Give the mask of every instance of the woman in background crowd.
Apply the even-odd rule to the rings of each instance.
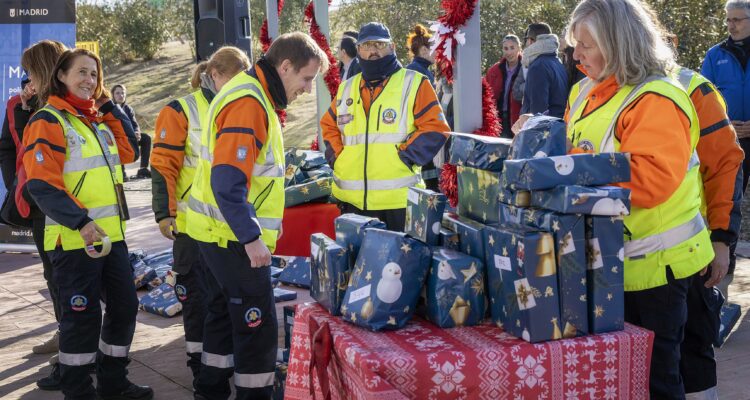
[[[430,69],[434,62],[434,58],[431,54],[430,49],[430,39],[432,36],[423,25],[417,23],[408,35],[406,44],[412,58],[412,62],[405,67],[408,69],[419,72],[428,77],[430,83],[434,86],[434,74]]]
[[[504,37],[502,42],[503,50],[502,59],[487,70],[486,78],[492,89],[496,104],[498,115],[501,119],[502,127],[501,137],[510,138],[513,136],[511,132],[511,127],[519,118],[521,107],[521,98],[514,97],[514,82],[523,74],[521,65],[522,57],[520,39],[515,35],[509,34]]]
[[[140,127],[136,119],[134,110],[130,105],[126,103],[127,97],[127,88],[122,84],[118,84],[113,86],[111,91],[114,103],[121,107],[129,119],[137,137],[140,151],[140,168],[137,173],[133,178],[136,179],[151,178],[151,174],[148,168],[150,159],[152,140],[150,135],[141,132]],[[124,180],[128,180],[125,175]]]

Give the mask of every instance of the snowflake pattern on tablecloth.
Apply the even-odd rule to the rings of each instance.
[[[430,380],[435,384],[428,395],[430,399],[452,398],[453,399],[465,398],[466,394],[466,387],[462,384],[466,377],[462,370],[465,366],[466,357],[462,352],[453,351],[445,353],[433,353],[429,355],[427,359],[429,366],[434,372]],[[450,394],[450,397],[445,396]]]

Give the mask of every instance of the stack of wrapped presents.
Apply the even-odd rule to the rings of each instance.
[[[400,329],[417,313],[438,326],[450,328],[480,324],[489,320],[510,334],[532,343],[624,329],[624,293],[623,288],[624,234],[623,216],[630,214],[630,191],[614,185],[630,181],[629,156],[623,153],[568,154],[565,125],[555,118],[538,118],[513,140],[452,133],[450,162],[457,166],[458,202],[456,212],[447,212],[445,195],[413,186],[408,192],[404,232],[388,231],[379,220],[349,213],[336,219],[334,239],[318,233],[311,237],[310,295],[331,313],[351,323],[373,330]]]
[[[287,151],[285,155],[286,166],[285,177],[285,207],[289,207],[305,203],[316,201],[321,201],[326,202],[331,194],[331,190],[333,171],[327,163],[322,152],[310,150],[300,150],[292,148]]]

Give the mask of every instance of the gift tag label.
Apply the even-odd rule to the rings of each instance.
[[[409,202],[415,204],[419,204],[419,193],[416,192],[412,190],[409,190],[407,196],[408,203]]]
[[[496,269],[502,270],[511,271],[512,269],[510,257],[505,257],[495,254],[494,257]]]
[[[371,284],[369,284],[359,289],[352,291],[350,297],[348,304],[351,304],[358,301],[363,299],[369,297],[371,292]]]

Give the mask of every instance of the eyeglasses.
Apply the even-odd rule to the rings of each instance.
[[[390,42],[370,41],[359,44],[358,47],[360,48],[367,51],[378,50],[383,50],[390,46]]]
[[[727,25],[731,25],[729,24],[735,25],[746,19],[750,19],[750,17],[745,17],[743,18],[726,18],[725,20],[725,24]]]

